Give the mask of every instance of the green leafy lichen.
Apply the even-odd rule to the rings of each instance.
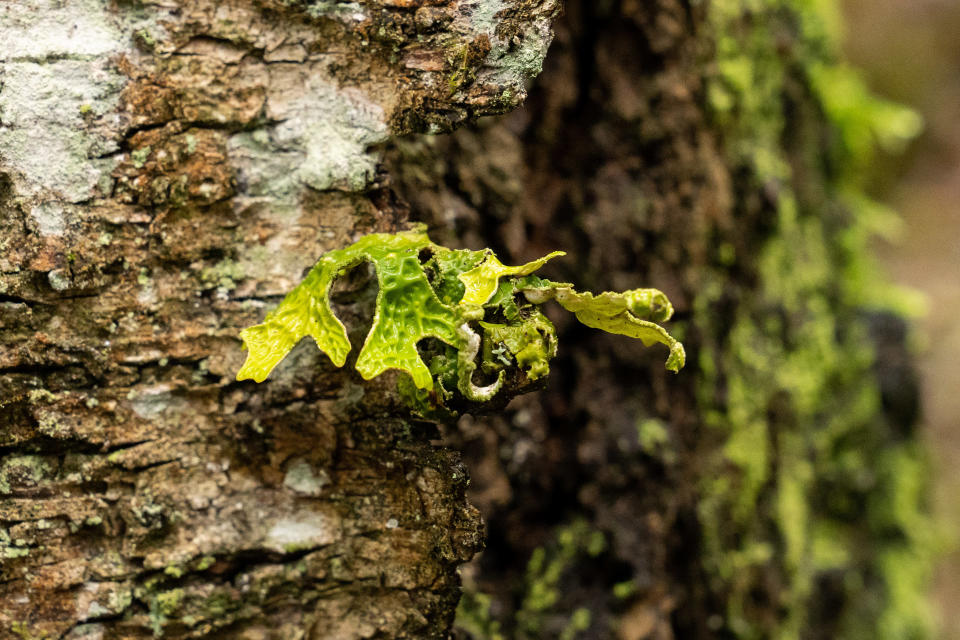
[[[664,321],[672,316],[673,308],[666,296],[660,291],[653,289],[635,289],[623,293],[605,292],[597,296],[589,292],[577,293],[571,285],[542,282],[546,285],[523,288],[524,293],[531,302],[537,303],[553,298],[565,309],[574,313],[580,322],[590,327],[639,339],[648,347],[660,342],[671,349],[666,368],[677,373],[685,361],[685,353],[682,344],[670,336],[662,327],[646,318]]]
[[[640,339],[648,346],[661,342],[671,350],[666,367],[676,373],[684,364],[683,346],[655,322],[670,319],[672,307],[664,294],[654,289],[639,289],[621,293],[607,292],[597,295],[576,292],[571,284],[553,282],[531,275],[560,251],[520,266],[504,266],[491,251],[451,250],[431,242],[422,226],[407,232],[367,235],[351,246],[326,253],[303,280],[261,324],[243,330],[240,335],[249,354],[236,379],[262,381],[299,341],[309,335],[337,367],[343,366],[351,349],[346,329],[332,311],[329,296],[333,280],[364,261],[374,264],[379,286],[373,324],[357,358],[356,369],[368,380],[392,368],[408,373],[411,379],[400,382],[403,395],[420,409],[441,405],[457,392],[469,401],[487,401],[499,391],[509,368],[520,370],[531,381],[545,377],[557,348],[555,328],[536,306],[552,299],[571,312],[585,325]],[[477,368],[495,380],[482,386],[473,382]],[[421,341],[430,338],[438,341],[424,361]]]
[[[489,301],[498,288],[500,278],[504,276],[525,276],[533,273],[554,257],[562,256],[566,253],[558,251],[526,264],[512,267],[503,265],[492,252],[488,251],[486,257],[482,263],[469,271],[459,274],[458,279],[464,284],[465,292],[461,302],[465,304],[484,304]]]

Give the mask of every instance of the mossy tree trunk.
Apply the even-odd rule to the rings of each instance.
[[[671,296],[689,364],[677,377],[663,370],[656,354],[614,336],[592,333],[557,313],[561,349],[547,391],[519,399],[501,416],[464,421],[448,433],[447,445],[464,452],[472,479],[471,498],[487,519],[487,550],[468,566],[459,626],[472,638],[926,638],[932,629],[925,588],[936,538],[924,508],[925,460],[913,437],[918,395],[901,313],[908,308],[910,296],[889,289],[872,270],[866,244],[888,215],[862,195],[858,187],[876,144],[894,149],[917,130],[915,115],[874,98],[836,57],[837,7],[830,3],[654,0],[603,2],[569,1],[543,70],[522,109],[444,138],[403,138],[389,155],[397,190],[419,218],[447,231],[446,241],[493,247],[516,264],[561,247],[572,257],[549,265],[551,277],[595,290],[656,286]]]
[[[910,369],[896,317],[874,312],[863,254],[870,221],[850,170],[884,125],[904,130],[906,116],[861,94],[831,58],[828,15],[804,2],[569,2],[562,20],[553,0],[458,0],[157,2],[28,0],[0,9],[0,637],[444,638],[507,638],[918,637],[927,524],[919,508],[923,463],[911,440]],[[389,379],[365,382],[303,343],[262,386],[232,381],[243,358],[237,330],[258,322],[319,256],[368,232],[400,229],[409,218],[428,221],[436,239],[452,246],[493,247],[515,262],[564,248],[573,258],[552,274],[595,290],[656,286],[671,294],[691,358],[679,377],[663,372],[661,355],[557,319],[562,349],[547,390],[518,399],[504,414],[443,426],[444,447],[434,428],[407,420]],[[337,298],[355,344],[369,321],[369,289],[359,277],[343,284]],[[559,35],[522,109],[449,133],[481,116],[505,113],[521,104],[550,44],[554,25]],[[458,568],[484,546],[483,512],[487,550],[465,569],[467,594],[451,632],[460,592]]]

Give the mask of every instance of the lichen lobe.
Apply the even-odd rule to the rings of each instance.
[[[236,379],[262,382],[300,340],[309,335],[336,367],[343,367],[351,348],[346,328],[332,312],[329,297],[331,284],[342,273],[367,260],[374,265],[379,286],[372,326],[357,358],[356,368],[367,381],[393,368],[408,373],[415,389],[401,387],[416,405],[442,406],[457,393],[470,402],[486,402],[499,392],[508,373],[520,371],[529,382],[545,377],[557,349],[555,328],[535,306],[552,299],[574,314],[584,325],[639,339],[648,346],[661,342],[671,350],[665,367],[675,373],[685,364],[684,346],[654,321],[667,321],[674,311],[664,293],[654,289],[638,289],[625,292],[579,293],[570,284],[553,282],[531,275],[550,259],[564,254],[558,251],[520,266],[506,266],[490,251],[451,250],[433,243],[421,226],[410,231],[367,235],[348,247],[325,253],[305,278],[261,324],[243,330],[240,335],[249,354]],[[429,350],[427,363],[419,347],[425,338],[435,338],[443,346]],[[493,380],[484,385],[475,383],[474,374],[479,370]]]

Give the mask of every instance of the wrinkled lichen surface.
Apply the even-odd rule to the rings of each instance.
[[[665,367],[676,373],[684,365],[684,347],[654,321],[668,321],[674,310],[664,293],[654,289],[636,289],[621,293],[607,292],[597,295],[576,292],[570,284],[553,282],[531,275],[560,251],[519,266],[504,266],[491,251],[450,250],[431,242],[422,226],[405,233],[368,235],[349,247],[326,253],[297,287],[261,323],[240,333],[249,354],[236,379],[262,382],[299,341],[309,335],[337,367],[343,366],[351,347],[347,330],[331,310],[330,291],[335,279],[364,261],[373,263],[379,285],[372,325],[356,360],[356,369],[368,380],[391,369],[405,371],[414,385],[414,405],[445,407],[456,390],[468,401],[487,402],[502,388],[506,367],[518,368],[529,382],[545,377],[557,348],[556,332],[551,322],[535,306],[552,298],[588,326],[639,339],[648,346],[661,342],[671,350]],[[426,363],[417,345],[430,337],[446,345]],[[484,386],[477,386],[474,376],[482,347],[481,370],[496,379]]]

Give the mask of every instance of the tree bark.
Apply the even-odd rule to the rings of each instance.
[[[869,209],[856,198],[857,131],[882,134],[873,119],[839,109],[824,80],[835,69],[824,16],[803,2],[570,1],[537,84],[559,9],[554,0],[174,1],[27,0],[0,9],[0,638],[490,638],[915,638],[928,631],[920,605],[929,529],[922,506],[923,457],[912,441],[915,396],[902,322],[863,294]],[[436,428],[407,418],[390,376],[365,383],[348,364],[338,371],[310,344],[301,344],[263,385],[233,382],[243,358],[238,330],[259,322],[321,254],[371,232],[400,230],[409,218],[429,222],[434,239],[451,246],[492,247],[514,263],[563,248],[572,258],[547,273],[596,291],[656,285],[674,300],[690,363],[676,378],[663,371],[661,354],[578,326],[557,313],[561,350],[547,390],[516,400],[503,414]],[[356,346],[369,322],[372,289],[360,274],[341,283],[335,301]],[[487,551],[464,568],[466,596],[460,604],[459,568],[484,546]]]
[[[28,0],[0,6],[0,539],[0,637],[61,638],[207,637],[290,638],[446,637],[459,594],[457,568],[481,546],[481,516],[463,497],[468,477],[456,452],[431,446],[428,433],[404,420],[389,383],[364,384],[349,366],[339,371],[305,343],[265,386],[233,382],[243,358],[237,333],[260,319],[322,254],[370,232],[398,230],[406,216],[378,169],[378,150],[391,136],[416,131],[443,132],[476,115],[501,112],[518,104],[549,43],[556,2],[345,2]],[[371,305],[362,287],[345,287],[341,312],[358,332]]]

